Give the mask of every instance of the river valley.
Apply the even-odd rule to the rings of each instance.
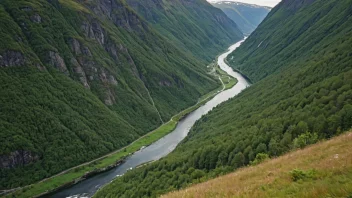
[[[220,55],[217,61],[220,68],[238,80],[238,83],[232,88],[218,94],[204,105],[192,112],[180,121],[174,131],[164,137],[151,145],[135,153],[126,159],[125,163],[112,170],[97,175],[81,182],[71,187],[56,193],[56,194],[49,196],[56,198],[68,197],[73,198],[92,197],[101,187],[111,182],[115,178],[121,176],[129,170],[147,162],[154,161],[164,157],[174,150],[179,143],[185,138],[196,121],[213,109],[213,108],[222,103],[237,95],[251,84],[241,74],[232,70],[225,62],[226,57],[233,51],[240,46],[243,40],[231,46],[228,51]]]

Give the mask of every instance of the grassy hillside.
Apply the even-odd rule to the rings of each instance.
[[[352,143],[352,133],[348,133],[327,141],[322,142],[304,149],[291,152],[281,157],[275,158],[256,166],[251,166],[240,169],[235,172],[204,183],[195,185],[182,191],[170,193],[163,196],[167,198],[180,197],[186,198],[191,197],[299,197],[303,198],[308,197],[352,197],[352,153],[351,149]]]
[[[184,53],[177,47],[173,45],[150,26],[122,1],[118,0],[109,1],[99,0],[87,1],[65,0],[20,0],[16,1],[4,0],[0,2],[0,79],[1,85],[0,114],[0,177],[0,190],[26,185],[54,174],[122,147],[155,128],[181,110],[196,103],[199,97],[220,86],[216,79],[206,74],[205,62],[196,58],[191,54]]]
[[[217,54],[221,52],[231,44],[242,39],[243,35],[236,24],[232,21],[220,10],[211,6],[206,0],[195,0],[191,1],[181,0],[174,0],[170,1],[160,0],[146,0],[142,1],[138,0],[127,0],[126,2],[139,14],[144,18],[158,31],[171,42],[185,51],[205,60],[210,61],[214,59],[214,54]]]
[[[320,139],[329,138],[351,129],[352,125],[352,21],[351,14],[352,2],[348,0],[340,0],[324,1],[284,0],[274,9],[260,26],[245,42],[239,49],[229,56],[229,62],[236,68],[241,70],[255,83],[235,98],[219,106],[196,123],[185,140],[168,156],[152,164],[130,172],[118,179],[98,193],[96,197],[139,197],[148,196],[155,197],[166,192],[184,188],[191,184],[201,182],[257,161],[256,155],[263,153],[273,157],[282,155],[294,148],[298,148],[314,143]],[[268,37],[260,46],[263,35]]]
[[[241,31],[246,35],[250,35],[264,19],[270,11],[272,9],[268,7],[249,4],[237,2],[229,1],[219,1],[221,2],[212,3],[212,5],[220,9],[232,20],[236,23]]]

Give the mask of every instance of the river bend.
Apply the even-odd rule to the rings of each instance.
[[[116,177],[122,175],[130,169],[147,162],[157,160],[167,155],[174,150],[179,143],[185,138],[196,121],[213,109],[213,108],[222,103],[237,95],[251,84],[241,74],[234,71],[225,63],[225,58],[233,51],[240,46],[243,40],[229,47],[229,50],[218,57],[218,64],[220,68],[238,80],[238,83],[232,88],[218,94],[204,105],[191,113],[181,120],[179,122],[175,130],[170,133],[151,145],[135,153],[128,158],[125,163],[107,172],[102,173],[81,182],[69,188],[50,196],[56,198],[69,197],[74,198],[92,197],[96,191],[104,185],[112,181]]]

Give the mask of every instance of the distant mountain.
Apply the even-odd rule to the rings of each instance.
[[[256,28],[264,19],[270,11],[271,9],[270,7],[262,6],[257,5],[231,1],[223,1],[219,2],[212,2],[212,6],[219,8],[231,19],[237,24],[240,29],[244,34],[248,35],[253,32]]]
[[[126,0],[127,4],[146,20],[148,21],[150,25],[158,31],[171,42],[185,51],[193,54],[200,58],[210,61],[214,58],[214,55],[223,50],[225,46],[227,47],[232,43],[241,39],[243,35],[241,31],[234,22],[225,15],[221,10],[214,8],[211,4],[204,0],[194,0],[190,1],[184,0],[172,0],[168,1],[162,0]]]

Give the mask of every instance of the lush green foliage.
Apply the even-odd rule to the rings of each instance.
[[[0,188],[10,188],[25,185],[49,176],[122,147],[155,128],[181,110],[196,103],[198,98],[219,86],[217,79],[206,74],[205,61],[192,55],[194,49],[190,48],[185,52],[179,46],[175,46],[140,17],[123,0],[113,0],[107,5],[105,1],[45,0],[2,0],[0,4],[0,56],[11,59],[10,68],[0,67],[1,94],[0,139],[0,157],[7,156],[16,151],[30,151],[37,158],[30,165],[17,164],[15,168],[0,169]],[[208,45],[214,55],[221,51],[224,44],[240,39],[240,37],[230,37],[235,27],[231,22],[226,33],[218,37],[225,40],[220,44],[212,43]],[[207,4],[197,4],[198,7],[210,12],[216,12]],[[211,21],[214,28],[224,28],[223,23]],[[196,23],[196,19],[189,18],[190,23]],[[198,28],[202,29],[207,24],[200,24]]]
[[[318,134],[316,133],[312,134],[308,132],[304,133],[300,135],[296,138],[294,139],[293,144],[294,148],[304,148],[305,146],[313,144],[317,142],[318,140]]]
[[[236,23],[241,31],[246,35],[250,35],[264,19],[270,11],[271,8],[263,6],[254,5],[243,3],[227,1],[221,1],[211,4],[214,6],[221,9],[228,17]]]
[[[236,24],[232,21],[220,10],[211,6],[206,0],[194,0],[190,1],[178,0],[143,0],[126,0],[127,3],[139,14],[143,17],[156,29],[171,42],[188,53],[193,54],[204,60],[210,61],[214,59],[214,55],[222,51],[231,44],[243,38],[243,34],[238,28]]]
[[[259,153],[255,156],[257,157],[252,161],[251,160],[250,165],[257,165],[269,159],[269,155],[265,153]]]
[[[16,186],[32,182],[51,175],[70,167],[74,164],[78,164],[95,158],[102,154],[123,146],[131,142],[138,137],[140,132],[127,123],[103,104],[98,98],[78,84],[71,80],[66,76],[62,74],[51,75],[44,72],[38,72],[36,68],[7,68],[0,70],[1,94],[0,100],[2,104],[0,108],[2,113],[0,121],[1,137],[0,152],[4,154],[17,150],[26,150],[41,155],[42,160],[23,167],[19,167],[15,169],[1,169],[1,176],[0,183],[3,185],[11,185]]]
[[[229,56],[229,62],[237,69],[242,71],[256,83],[237,97],[221,105],[197,122],[186,139],[170,155],[155,163],[130,172],[118,179],[102,190],[98,192],[97,197],[131,197],[156,196],[169,191],[182,188],[193,183],[203,181],[214,176],[231,171],[240,166],[254,160],[258,153],[266,153],[272,156],[278,156],[294,148],[293,140],[309,131],[313,134],[317,134],[319,139],[328,138],[347,130],[351,129],[352,125],[352,19],[351,14],[352,2],[347,0],[335,0],[297,1],[284,0],[281,4],[272,11],[269,16],[239,49]],[[200,177],[191,177],[194,171],[201,172]]]
[[[309,179],[313,179],[315,178],[317,174],[316,170],[313,169],[305,171],[303,170],[298,169],[294,169],[294,170],[290,172],[291,177],[293,181],[305,180]]]

